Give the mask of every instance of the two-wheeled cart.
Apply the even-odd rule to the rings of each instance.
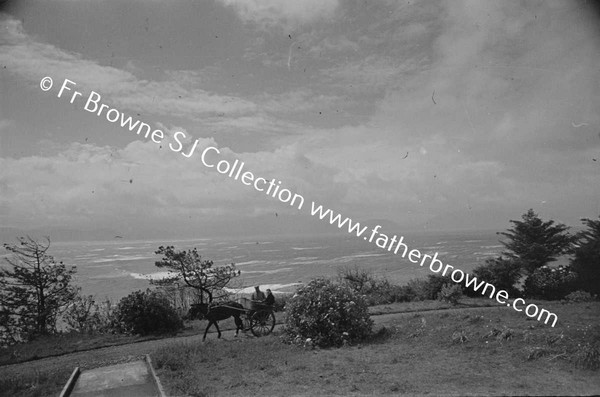
[[[244,307],[244,314],[245,312],[244,321],[245,329],[251,330],[252,334],[258,337],[269,335],[274,328],[276,321],[273,307],[262,303],[254,302],[252,300],[245,298],[241,298],[237,301]]]

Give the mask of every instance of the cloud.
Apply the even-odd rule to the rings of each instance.
[[[24,32],[21,22],[10,18],[6,18],[0,22],[0,27],[4,32],[0,42],[4,48],[0,55],[0,62],[11,72],[19,75],[37,84],[42,77],[51,76],[57,84],[66,78],[89,90],[94,90],[107,97],[113,105],[136,111],[148,112],[159,115],[167,115],[195,117],[225,113],[233,117],[250,113],[256,110],[256,104],[238,97],[227,95],[221,95],[196,88],[188,83],[200,80],[198,72],[171,72],[166,74],[172,79],[164,81],[151,81],[139,79],[131,72],[99,64],[63,50],[52,45],[36,41]],[[128,64],[130,71],[132,65]]]
[[[338,0],[220,0],[224,5],[232,7],[243,21],[247,22],[251,22],[265,29],[276,26],[285,27],[291,30],[298,25],[306,24],[332,17],[338,5]]]
[[[298,210],[282,203],[203,164],[200,155],[205,147],[219,147],[222,154],[211,157],[210,162],[225,160],[232,164],[237,160],[245,163],[244,169],[268,180],[281,181],[281,186],[301,195],[307,200],[319,195],[334,196],[338,194],[332,186],[333,172],[326,167],[312,162],[292,144],[275,150],[252,153],[238,153],[226,147],[220,147],[213,138],[200,138],[194,155],[189,159],[169,149],[169,145],[178,146],[173,137],[176,130],[186,133],[184,153],[193,145],[194,138],[182,128],[168,129],[161,125],[167,135],[160,145],[150,141],[135,140],[123,148],[73,143],[55,155],[22,157],[18,159],[0,157],[0,186],[3,193],[0,199],[0,208],[10,210],[3,212],[3,225],[26,228],[53,225],[63,225],[124,230],[133,226],[146,225],[155,229],[157,224],[173,230],[194,222],[215,225],[221,224],[230,225],[236,221],[275,212],[298,215]]]

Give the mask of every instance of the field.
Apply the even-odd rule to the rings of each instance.
[[[151,354],[159,376],[169,395],[211,396],[216,395],[548,395],[587,395],[600,393],[598,345],[600,341],[600,302],[563,304],[556,302],[538,302],[559,316],[559,322],[554,329],[504,307],[456,308],[443,310],[449,306],[436,302],[415,302],[374,307],[371,311],[384,314],[375,316],[375,336],[363,344],[335,349],[321,349],[283,344],[277,335],[264,338],[244,337],[233,338],[232,332],[226,332],[220,341],[211,333],[206,343],[200,343],[205,322],[197,322],[180,337],[155,340],[130,340],[128,344],[91,350],[51,357],[0,367],[0,394],[28,396],[57,395],[75,365],[89,368],[131,360],[147,353]],[[102,343],[80,340],[79,345],[97,346]],[[57,349],[38,350],[38,358]],[[412,312],[430,309],[442,310]]]
[[[560,323],[553,329],[503,307],[454,310],[375,316],[377,334],[368,343],[337,349],[318,349],[281,344],[277,337],[231,341],[211,341],[203,345],[182,343],[158,350],[154,355],[159,375],[172,395],[380,395],[388,394],[433,395],[578,395],[600,394],[600,378],[597,371],[599,360],[597,347],[600,340],[600,303],[566,304],[543,302],[545,306],[559,315]],[[594,342],[597,350],[590,347]]]

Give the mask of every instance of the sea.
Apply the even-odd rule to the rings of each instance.
[[[293,292],[298,286],[318,277],[335,277],[340,269],[358,267],[369,271],[378,277],[385,277],[396,284],[404,284],[413,279],[427,277],[431,272],[427,266],[422,267],[401,256],[402,250],[396,254],[355,236],[342,234],[304,237],[238,238],[202,238],[165,241],[145,240],[130,241],[123,239],[115,239],[111,241],[65,242],[52,242],[49,252],[57,261],[76,266],[77,272],[74,281],[84,295],[94,295],[97,301],[111,300],[115,302],[134,291],[151,287],[150,280],[165,276],[165,269],[156,267],[155,262],[162,258],[154,252],[161,246],[173,245],[178,250],[196,248],[204,260],[212,260],[216,266],[234,263],[241,273],[230,285],[233,292],[248,293],[256,285],[273,290],[274,294]],[[495,256],[504,249],[494,231],[474,232],[422,232],[405,234],[403,241],[411,249],[418,249],[422,254],[437,255],[439,260],[467,272],[484,263],[487,258]]]

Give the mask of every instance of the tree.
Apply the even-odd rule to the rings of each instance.
[[[493,285],[498,289],[507,291],[511,296],[518,295],[518,291],[515,286],[521,277],[521,266],[519,262],[513,259],[508,259],[501,257],[487,259],[485,264],[474,269],[472,274],[480,280],[483,280]],[[466,289],[465,291],[468,296],[479,296],[481,292],[475,292],[470,289]]]
[[[198,253],[196,248],[189,250],[175,251],[174,246],[160,247],[155,253],[158,255],[163,255],[163,259],[154,263],[157,267],[170,269],[170,275],[163,279],[159,280],[153,280],[152,283],[158,285],[174,285],[182,281],[188,286],[196,289],[199,293],[200,303],[204,303],[205,296],[211,303],[215,294],[223,290],[234,277],[239,276],[241,272],[235,268],[233,263],[229,265],[217,267],[213,267],[213,261],[207,260],[203,260]]]
[[[596,220],[582,219],[582,222],[587,226],[587,230],[582,231],[576,235],[578,240],[575,248],[573,251],[574,257],[571,261],[571,266],[578,276],[578,287],[593,294],[600,295],[600,219]]]
[[[2,323],[4,332],[12,335],[13,340],[28,338],[41,334],[46,334],[56,331],[56,316],[74,299],[78,292],[77,288],[71,285],[72,276],[76,272],[75,267],[67,268],[62,262],[56,263],[53,257],[47,254],[50,244],[49,238],[44,242],[39,242],[28,236],[18,238],[18,244],[4,244],[5,249],[12,253],[12,258],[5,258],[12,269],[0,269],[0,308],[2,312]]]
[[[522,269],[528,274],[556,259],[559,256],[568,252],[571,248],[575,238],[567,232],[568,227],[562,224],[556,224],[551,220],[544,223],[534,211],[531,209],[522,216],[522,221],[510,220],[514,227],[506,232],[499,232],[498,234],[506,236],[510,240],[501,242],[507,249],[503,254],[520,263]]]

